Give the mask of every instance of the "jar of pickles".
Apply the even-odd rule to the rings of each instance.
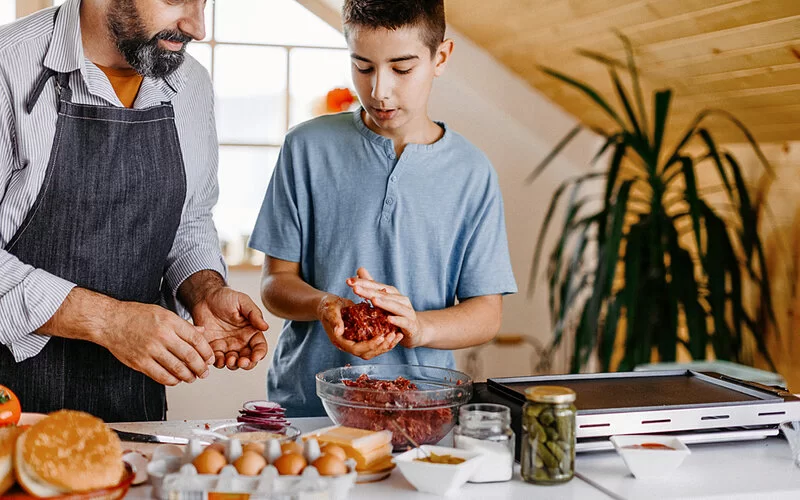
[[[576,396],[575,392],[569,388],[553,386],[533,386],[525,390],[527,401],[523,407],[521,453],[521,473],[524,480],[538,484],[557,484],[569,481],[574,476],[575,444],[575,423],[576,409],[574,403]]]

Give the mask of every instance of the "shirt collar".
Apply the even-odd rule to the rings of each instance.
[[[118,100],[107,78],[84,55],[80,24],[80,8],[81,0],[68,0],[61,6],[56,18],[52,39],[43,63],[45,67],[61,73],[69,73],[79,70],[90,93],[121,105]],[[164,78],[145,77],[135,104],[137,108],[146,107],[166,101],[171,101],[186,85],[188,78],[187,64],[183,63],[176,71]]]
[[[353,111],[353,122],[355,126],[363,136],[384,150],[390,158],[394,158],[394,144],[392,140],[373,131],[364,122],[362,116],[362,112],[366,113],[363,107]],[[443,136],[431,144],[421,144],[411,143],[407,144],[404,151],[435,152],[440,150],[445,147],[450,140],[451,133],[444,122],[435,121],[443,130]]]

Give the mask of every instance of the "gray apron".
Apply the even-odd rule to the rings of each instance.
[[[180,220],[186,192],[185,174],[172,105],[168,102],[142,110],[72,103],[68,75],[46,70],[38,81],[26,108],[31,112],[45,84],[54,76],[59,101],[56,130],[45,178],[37,198],[20,227],[5,249],[23,262],[89,289],[119,300],[155,304],[159,303],[161,281]],[[121,363],[106,349],[90,342],[53,337],[38,355],[16,364],[8,349],[0,349],[0,383],[9,387],[19,396],[24,411],[45,413],[64,408],[86,411],[109,422],[122,421],[163,420],[166,415],[165,387]]]

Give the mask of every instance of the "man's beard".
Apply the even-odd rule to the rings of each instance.
[[[134,4],[134,0],[117,0],[112,3],[107,16],[109,28],[114,42],[118,49],[130,66],[143,76],[159,78],[167,76],[176,70],[183,62],[185,53],[185,44],[191,41],[191,37],[179,31],[164,30],[149,38],[143,22]],[[173,51],[161,48],[158,40],[181,42],[184,46],[180,51]]]

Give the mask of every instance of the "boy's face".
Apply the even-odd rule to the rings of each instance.
[[[432,58],[430,48],[423,44],[418,27],[404,27],[393,31],[383,28],[371,29],[354,26],[349,29],[347,42],[351,53],[353,83],[362,105],[367,112],[366,123],[377,132],[390,136],[403,135],[425,125],[427,118],[427,105],[434,78],[442,74],[452,47],[452,41],[443,42]]]

